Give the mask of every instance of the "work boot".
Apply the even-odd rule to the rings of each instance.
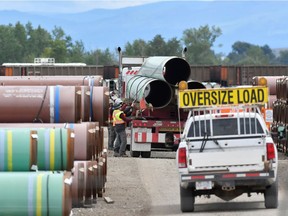
[[[121,152],[120,157],[127,157],[129,156],[125,154],[127,153],[122,153]]]
[[[120,154],[116,152],[115,151],[113,156],[116,157],[120,157]]]

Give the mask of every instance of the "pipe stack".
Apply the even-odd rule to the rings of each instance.
[[[131,76],[126,76],[126,86],[125,97],[123,94],[122,96],[128,99],[134,100],[139,102],[143,98],[147,104],[152,104],[153,108],[158,109],[164,108],[168,106],[172,102],[174,102],[175,97],[175,93],[176,87],[179,82],[183,80],[188,81],[191,71],[189,63],[185,60],[181,58],[173,56],[156,56],[147,58],[137,72],[137,75]]]
[[[283,136],[279,134],[279,129],[283,128],[283,125],[285,125],[285,117],[286,103],[287,97],[283,95],[286,90],[283,89],[283,85],[285,82],[286,78],[282,76],[255,76],[257,77],[253,77],[252,81],[253,85],[267,86],[269,90],[269,101],[268,108],[272,109],[273,111],[273,115],[272,113],[273,122],[269,123],[269,125],[271,133],[273,140],[276,144],[279,151],[283,151],[281,152],[287,151],[286,142],[286,141],[281,138]]]
[[[0,113],[0,165],[0,183],[2,179],[14,182],[15,178],[20,181],[16,183],[23,187],[23,197],[21,192],[21,202],[35,203],[19,209],[19,215],[32,214],[45,214],[52,211],[50,207],[55,209],[55,215],[69,215],[73,207],[82,207],[96,203],[97,197],[101,197],[105,187],[107,170],[103,137],[103,128],[108,118],[108,89],[101,84],[101,77],[70,77],[0,77]],[[17,211],[17,203],[13,203],[12,198],[17,192],[12,184],[0,184],[0,190],[9,188],[11,196],[2,203],[13,208],[2,208],[0,203],[0,215],[14,215],[13,207]],[[36,191],[38,195],[30,198],[26,195]],[[45,188],[45,193],[40,193],[41,187]]]
[[[259,86],[267,86],[269,91],[269,101],[268,108],[273,108],[273,105],[277,98],[277,92],[276,88],[277,84],[277,80],[283,77],[284,76],[256,76],[252,78],[252,81],[253,85]]]
[[[15,216],[30,215],[70,215],[72,207],[71,204],[71,192],[69,182],[71,178],[71,173],[67,172],[0,172],[0,185],[1,189],[0,198],[0,215],[11,215]]]
[[[274,142],[277,143],[277,147],[279,151],[284,152],[287,156],[288,154],[288,144],[287,140],[288,134],[288,102],[288,96],[287,92],[288,88],[288,77],[286,77],[282,76],[277,79],[276,84],[276,101],[274,102],[273,109],[273,122],[271,130]]]

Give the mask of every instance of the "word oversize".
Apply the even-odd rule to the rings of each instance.
[[[232,88],[214,89],[188,90],[179,92],[179,107],[184,108],[192,107],[207,106],[231,105],[246,104],[259,104],[259,103],[263,104],[268,102],[268,89],[265,87],[252,87],[250,88]]]

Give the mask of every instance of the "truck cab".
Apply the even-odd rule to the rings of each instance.
[[[226,201],[231,200],[243,194],[260,193],[264,194],[266,208],[277,208],[278,204],[278,187],[277,172],[278,158],[277,151],[258,105],[248,105],[210,106],[191,109],[187,119],[176,156],[176,161],[179,174],[180,191],[181,211],[188,212],[194,211],[195,197],[203,195],[207,195],[207,197],[214,195]]]

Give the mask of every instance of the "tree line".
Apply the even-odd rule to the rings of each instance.
[[[192,28],[184,30],[181,39],[173,38],[166,40],[159,34],[155,35],[153,39],[148,41],[141,39],[137,39],[131,42],[127,42],[122,50],[123,56],[139,57],[160,56],[182,56],[184,46],[188,50],[185,54],[186,60],[192,65],[284,65],[288,65],[288,50],[280,51],[279,55],[276,56],[268,45],[260,46],[245,42],[237,41],[232,45],[232,51],[226,56],[222,53],[216,53],[213,48],[218,37],[222,36],[222,32],[219,27],[206,25],[198,28]],[[34,62],[34,58],[55,58],[56,63],[65,63],[78,62],[85,63],[89,65],[113,65],[118,64],[118,53],[116,46],[114,51],[107,48],[104,50],[99,49],[91,50],[86,50],[82,41],[73,41],[71,36],[67,35],[62,28],[57,26],[50,32],[39,26],[35,29],[30,22],[24,25],[18,22],[14,25],[0,25],[0,63],[27,63]]]

